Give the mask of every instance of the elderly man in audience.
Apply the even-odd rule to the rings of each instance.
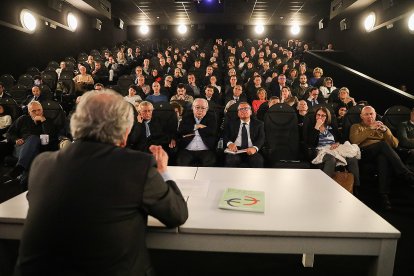
[[[134,126],[131,132],[130,136],[128,140],[129,147],[140,151],[149,152],[150,145],[158,145],[163,146],[164,150],[168,152],[176,147],[176,127],[171,126],[171,128],[165,129],[159,117],[153,117],[153,112],[154,108],[152,102],[144,101],[139,104],[138,109],[137,123]]]
[[[361,112],[362,123],[352,125],[350,132],[350,139],[351,143],[356,144],[361,148],[362,162],[367,163],[375,163],[378,170],[379,180],[379,191],[381,198],[382,207],[389,211],[392,207],[388,196],[390,192],[391,181],[391,177],[393,173],[407,182],[410,186],[414,186],[414,175],[404,164],[398,155],[393,149],[398,146],[398,141],[387,127],[381,122],[376,120],[376,114],[375,109],[371,106],[365,106]]]
[[[30,173],[28,198],[29,209],[20,245],[16,271],[17,275],[153,275],[154,269],[151,264],[145,241],[148,215],[152,215],[168,227],[176,227],[184,223],[188,216],[187,205],[179,189],[169,176],[167,168],[168,156],[160,146],[154,146],[150,149],[153,156],[125,148],[126,140],[133,123],[133,114],[131,105],[125,102],[119,94],[112,92],[94,92],[85,93],[71,120],[71,128],[75,141],[60,151],[44,153],[34,160]]]
[[[62,70],[66,68],[66,63],[65,61],[61,61],[60,63],[60,67],[56,69],[56,72],[58,76],[58,80],[60,77],[60,73],[61,75]]]
[[[217,138],[217,120],[215,114],[208,112],[208,101],[202,98],[198,98],[194,100],[192,107],[192,113],[189,112],[185,114],[179,127],[179,135],[181,138],[179,150],[177,157],[177,165],[182,166],[194,166],[198,164],[200,166],[207,167],[214,166],[216,161],[215,149]]]
[[[6,176],[11,179],[15,179],[25,172],[28,172],[33,159],[38,155],[41,150],[52,149],[54,144],[57,140],[57,131],[56,127],[51,120],[47,119],[44,115],[42,105],[37,101],[33,101],[28,104],[28,109],[29,115],[23,115],[16,120],[10,127],[6,135],[8,142],[15,145],[15,153],[18,160],[15,166]],[[48,141],[41,141],[41,135],[48,135]]]
[[[226,120],[224,126],[224,131],[223,144],[227,147],[226,151],[225,162],[226,167],[238,167],[243,163],[247,163],[248,167],[259,168],[263,167],[264,163],[263,158],[259,152],[265,141],[264,124],[263,122],[251,116],[252,112],[251,106],[246,102],[240,102],[238,109],[238,120]]]
[[[414,109],[413,107],[410,113],[410,120],[400,123],[397,128],[397,139],[398,137],[400,143],[399,144],[402,148],[409,149],[409,154],[405,162],[406,163],[408,168],[412,171],[414,171]]]

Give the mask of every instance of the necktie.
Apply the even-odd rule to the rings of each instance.
[[[312,106],[315,106],[316,104],[316,102],[313,98],[312,102]]]
[[[145,123],[146,135],[147,138],[151,135],[149,125],[149,121],[145,121],[144,125]]]
[[[246,125],[246,123],[244,123],[242,124],[241,135],[241,149],[245,149],[248,148],[248,135]]]

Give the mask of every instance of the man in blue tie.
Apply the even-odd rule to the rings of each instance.
[[[265,141],[264,124],[263,122],[252,117],[252,110],[250,105],[246,102],[241,102],[238,107],[238,120],[231,121],[231,120],[226,121],[224,128],[224,134],[223,143],[227,146],[225,160],[225,165],[228,167],[238,167],[243,163],[248,167],[254,167],[258,168],[263,167],[264,161],[262,156],[259,152]]]
[[[148,101],[144,101],[139,104],[139,113],[137,117],[137,123],[135,123],[128,139],[128,147],[145,152],[149,152],[149,147],[152,145],[158,145],[162,146],[165,151],[170,155],[171,149],[175,148],[176,144],[176,137],[175,128],[169,128],[167,129],[159,117],[153,117],[153,112],[154,108],[152,103]]]

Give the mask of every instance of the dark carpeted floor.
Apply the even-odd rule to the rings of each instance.
[[[168,275],[195,275],[199,276],[206,275],[288,275],[293,276],[306,275],[331,276],[368,275],[372,257],[352,256],[333,256],[315,255],[314,268],[304,268],[301,263],[301,255],[246,254],[235,253],[187,252],[182,251],[150,250],[151,258],[159,276]],[[414,243],[414,190],[399,182],[394,183],[391,198],[394,210],[385,212],[381,211],[375,189],[376,179],[362,179],[362,186],[359,197],[363,202],[402,232],[397,248],[394,272],[394,276],[414,276],[411,253]],[[18,242],[0,240],[2,250],[0,254],[0,276],[11,275],[12,268],[16,258]],[[6,184],[0,183],[0,203],[22,192],[21,188],[18,183],[12,183]],[[0,176],[11,168],[0,167]]]

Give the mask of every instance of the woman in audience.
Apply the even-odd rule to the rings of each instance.
[[[331,177],[333,177],[335,172],[335,168],[337,164],[346,164],[349,170],[354,176],[354,185],[359,187],[359,170],[357,157],[360,157],[360,152],[358,146],[352,145],[348,142],[344,144],[339,144],[339,134],[336,122],[332,117],[330,111],[325,107],[320,107],[315,110],[315,117],[309,123],[307,127],[304,131],[304,140],[308,147],[312,148],[316,148],[316,152],[311,156],[313,164],[322,164],[324,172]]]
[[[351,107],[356,105],[356,102],[354,98],[350,97],[350,93],[348,88],[344,87],[342,87],[341,89],[340,87],[338,94],[338,98],[336,102],[338,105],[338,107],[344,106],[348,109],[352,108]]]
[[[298,102],[298,100],[296,96],[292,96],[291,90],[289,87],[285,86],[283,87],[282,88],[280,94],[280,101],[281,103],[285,103],[291,106],[296,106]]]
[[[138,95],[137,94],[138,87],[135,85],[131,85],[129,86],[128,95],[125,96],[124,99],[134,105],[136,101],[142,101],[142,98]]]
[[[12,122],[12,118],[11,117],[6,110],[6,107],[2,105],[0,105],[0,141],[5,139],[5,134],[10,126]]]
[[[117,56],[117,63],[124,66],[127,64],[127,58],[126,60],[124,52],[120,51],[118,51]]]
[[[73,79],[75,83],[75,92],[82,94],[84,92],[93,88],[94,82],[92,76],[86,73],[86,67],[82,65],[79,66],[79,71],[80,73],[73,78]]]
[[[330,77],[325,77],[323,81],[323,85],[319,87],[319,89],[322,94],[322,95],[326,102],[328,102],[328,99],[331,94],[336,88],[333,83],[333,79]]]
[[[322,80],[323,72],[322,68],[318,67],[316,67],[313,71],[313,77],[309,80],[309,84],[312,86],[316,87],[320,87],[323,83],[323,78]]]
[[[253,107],[254,114],[256,114],[261,104],[267,102],[267,93],[265,89],[263,88],[259,88],[257,92],[257,95],[258,99],[254,100],[253,99],[252,105],[252,109]]]

